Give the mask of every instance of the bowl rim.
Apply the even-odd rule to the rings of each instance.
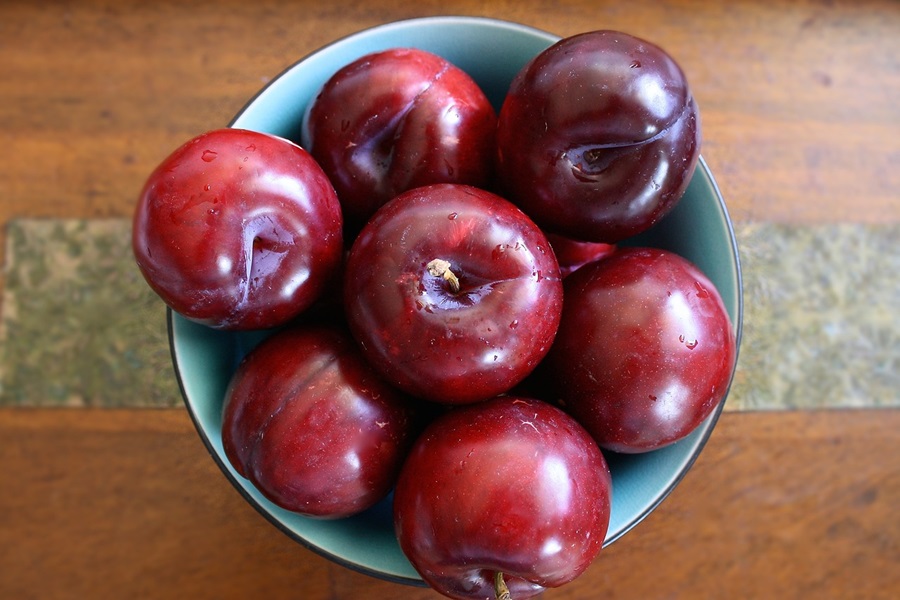
[[[689,472],[707,443],[722,412],[733,383],[739,357],[742,336],[744,307],[742,266],[734,226],[721,191],[702,154],[698,159],[696,176],[702,173],[713,192],[721,221],[725,224],[730,242],[730,255],[735,275],[735,316],[733,320],[736,342],[734,365],[722,399],[714,410],[701,425],[703,429],[690,452],[668,484],[646,503],[644,509],[613,535],[604,541],[604,548],[618,540],[639,524],[667,498]],[[314,553],[350,570],[390,582],[420,587],[428,587],[422,579],[382,571],[354,562],[326,549],[295,533],[252,497],[230,471],[204,429],[185,388],[175,336],[175,312],[166,306],[166,318],[170,355],[181,395],[194,426],[209,454],[232,486],[263,517],[288,537]],[[546,37],[548,41],[559,40],[560,36],[535,27],[501,19],[474,16],[446,15],[442,16],[417,17],[388,22],[362,29],[337,38],[294,61],[270,80],[248,100],[229,122],[228,127],[234,127],[245,112],[286,74],[303,62],[348,40],[395,29],[430,23],[500,27]]]
[[[733,223],[719,187],[704,157],[699,155],[697,168],[706,177],[716,199],[722,221],[727,227],[731,253],[734,264],[736,291],[735,289],[736,313],[733,325],[735,333],[735,356],[730,376],[723,397],[714,410],[701,425],[703,431],[689,455],[669,484],[659,492],[655,498],[625,527],[604,542],[605,547],[615,542],[639,524],[661,504],[687,475],[705,447],[722,413],[733,384],[739,359],[743,328],[744,301],[743,296],[743,277],[739,249]]]
[[[450,24],[458,26],[473,25],[496,27],[501,27],[508,30],[514,30],[544,37],[549,41],[560,40],[560,36],[536,27],[507,20],[489,17],[462,15],[438,15],[432,16],[407,18],[374,25],[340,36],[295,60],[273,77],[247,101],[228,123],[228,127],[234,127],[251,105],[270,90],[281,79],[301,63],[329,50],[334,46],[344,43],[349,40],[387,31],[415,26],[421,24]]]
[[[201,422],[200,418],[189,398],[179,366],[178,350],[175,340],[175,312],[166,306],[166,318],[170,352],[179,388],[186,408],[194,427],[209,455],[235,491],[237,491],[247,504],[290,539],[316,554],[350,570],[390,582],[421,587],[428,587],[422,579],[402,576],[371,568],[347,559],[316,544],[293,531],[249,494],[242,484],[230,470],[223,457],[219,454]]]

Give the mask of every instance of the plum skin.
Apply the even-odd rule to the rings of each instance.
[[[438,403],[461,404],[487,399],[509,390],[533,370],[550,348],[562,309],[562,286],[558,263],[545,236],[519,209],[499,196],[478,188],[455,184],[437,184],[406,191],[381,208],[363,229],[350,250],[344,274],[344,309],[349,327],[367,359],[389,382],[413,395]],[[442,278],[429,272],[428,265],[434,259],[447,260],[458,277],[462,289],[454,292]]]
[[[228,128],[210,131],[191,139],[165,158],[148,178],[142,190],[133,216],[132,247],[136,262],[146,281],[168,306],[186,318],[217,329],[238,330],[265,329],[280,326],[310,307],[331,285],[341,260],[343,219],[333,186],[310,154],[289,140],[260,132]]]
[[[416,441],[401,472],[394,494],[395,527],[401,548],[425,581],[444,595],[459,599],[494,598],[493,575],[502,571],[513,598],[529,598],[542,592],[545,587],[557,587],[572,581],[588,567],[600,552],[608,529],[611,507],[611,476],[603,454],[585,430],[565,412],[540,400],[516,396],[503,396],[486,402],[457,408],[434,420]]]
[[[716,408],[727,392],[736,362],[736,338],[729,316],[715,285],[694,265],[675,253],[655,248],[620,248],[612,255],[575,271],[565,281],[565,304],[558,334],[543,366],[543,376],[553,382],[554,398],[590,432],[601,448],[623,453],[641,453],[664,447],[688,435]]]
[[[687,187],[699,159],[701,136],[698,108],[681,68],[661,47],[621,32],[600,30],[567,37],[536,56],[515,76],[499,113],[497,170],[502,193],[532,217],[545,231],[583,241],[615,243],[646,230],[674,208]]]
[[[303,142],[333,181],[344,210],[345,219],[358,229],[379,207],[398,194],[413,188],[436,183],[457,183],[486,188],[492,179],[497,115],[485,94],[469,75],[438,55],[417,48],[394,48],[365,55],[339,69],[324,85],[305,114]]]
[[[246,355],[228,385],[223,410],[223,448],[230,463],[240,475],[250,480],[262,494],[278,506],[310,517],[332,519],[355,515],[384,498],[393,486],[409,447],[421,427],[420,415],[406,396],[384,383],[363,359],[346,331],[335,326],[308,325],[288,328],[272,334]]]

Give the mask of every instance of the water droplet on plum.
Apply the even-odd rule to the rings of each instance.
[[[683,343],[688,349],[692,350],[699,344],[699,340],[695,339],[688,342],[684,334],[679,335],[679,342]]]

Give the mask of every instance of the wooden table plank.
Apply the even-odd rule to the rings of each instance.
[[[310,600],[341,598],[438,598],[433,592],[375,580],[333,565],[288,539],[245,503],[207,455],[185,411],[178,409],[140,411],[105,409],[1,409],[0,414],[0,462],[4,467],[0,514],[0,598],[302,598]],[[859,411],[725,413],[695,467],[657,511],[599,556],[594,565],[576,582],[545,594],[546,599],[607,598],[892,598],[900,591],[900,524],[895,515],[900,502],[900,435],[900,409]]]
[[[143,180],[157,162],[189,137],[226,123],[265,82],[306,54],[340,36],[392,20],[436,14],[459,14],[505,18],[565,35],[596,28],[616,28],[649,38],[669,50],[685,68],[701,107],[705,154],[736,218],[800,222],[899,220],[900,158],[900,4],[890,0],[708,3],[685,0],[635,0],[626,4],[578,0],[556,3],[529,1],[497,5],[469,0],[386,0],[371,4],[344,0],[286,3],[263,0],[148,4],[135,0],[115,3],[85,1],[47,9],[43,3],[5,2],[0,8],[0,146],[6,150],[0,169],[0,223],[13,216],[129,216]]]
[[[890,0],[819,0],[713,3],[685,0],[613,2],[576,0],[487,3],[478,0],[282,1],[114,2],[35,2],[10,0],[0,8],[0,226],[17,217],[128,218],[144,178],[163,156],[194,134],[225,124],[264,83],[313,49],[357,30],[397,19],[438,14],[492,15],[566,35],[597,28],[615,28],[646,37],[668,49],[686,69],[703,112],[704,153],[738,222],[802,223],[900,223],[900,3]],[[374,598],[436,598],[427,590],[401,588],[344,570],[297,546],[260,517],[231,489],[206,454],[183,410],[1,410],[0,428],[0,598]],[[726,414],[693,471],[656,513],[606,551],[582,579],[546,598],[900,598],[900,533],[895,509],[900,503],[900,411],[891,410]],[[4,253],[5,228],[0,227],[0,262]]]

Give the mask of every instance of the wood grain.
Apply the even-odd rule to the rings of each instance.
[[[437,599],[432,591],[380,581],[333,565],[288,539],[247,505],[210,460],[184,410],[0,409],[0,464],[4,465],[0,517],[0,598],[93,598],[170,598]],[[900,499],[900,474],[896,458],[900,453],[900,410],[724,414],[695,467],[657,511],[605,551],[579,580],[543,595],[548,599],[596,598],[895,598],[900,589],[900,522],[895,518]]]
[[[698,0],[559,1],[395,0],[138,2],[7,0],[0,7],[0,226],[14,217],[93,218],[129,216],[144,179],[162,158],[191,136],[226,124],[255,92],[290,64],[329,41],[373,25],[416,16],[455,14],[499,17],[565,35],[601,28],[619,29],[653,40],[671,52],[686,70],[702,110],[704,152],[736,220],[788,223],[899,222],[900,211],[900,3],[889,0],[821,0],[709,3]],[[437,598],[429,590],[400,587],[342,569],[291,542],[256,513],[228,485],[205,452],[183,410],[2,410],[0,417],[0,598],[372,598]],[[546,598],[900,598],[900,533],[895,511],[900,502],[900,410],[726,414],[693,471],[656,513],[606,551],[582,579]],[[6,235],[0,227],[0,261]]]
[[[900,220],[900,61],[900,5],[889,0],[709,3],[689,0],[660,2],[537,1],[489,3],[463,0],[292,2],[219,2],[163,3],[85,1],[74,3],[3,2],[0,10],[0,147],[6,150],[0,169],[0,221],[15,216],[129,216],[143,180],[160,160],[189,137],[225,124],[261,86],[295,61],[329,41],[361,29],[398,19],[438,14],[463,14],[504,18],[565,35],[596,28],[617,28],[655,41],[673,54],[686,70],[701,107],[705,154],[736,218],[787,221]]]

